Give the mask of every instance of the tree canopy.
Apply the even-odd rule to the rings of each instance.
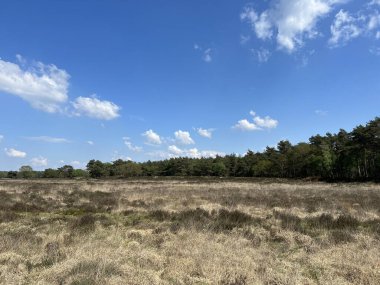
[[[196,158],[180,157],[157,161],[138,162],[126,161],[119,159],[110,163],[97,160],[89,160],[86,170],[74,169],[71,165],[66,165],[57,169],[48,169],[35,175],[30,166],[22,166],[18,173],[13,171],[0,173],[0,177],[17,178],[30,178],[34,177],[55,178],[72,178],[79,177],[106,178],[117,178],[159,176],[207,176],[230,177],[265,177],[298,178],[313,177],[325,180],[349,180],[353,181],[370,180],[380,180],[380,119],[378,117],[364,125],[359,125],[350,132],[341,129],[338,133],[312,136],[308,142],[303,142],[293,145],[287,140],[280,141],[276,147],[268,147],[262,152],[254,152],[249,149],[244,156],[238,156],[234,154],[212,158]]]

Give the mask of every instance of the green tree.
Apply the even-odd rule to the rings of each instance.
[[[25,179],[29,179],[34,177],[35,176],[33,170],[34,169],[30,166],[26,165],[22,166],[21,166],[19,170],[19,174],[21,178]]]
[[[97,160],[90,160],[87,165],[87,170],[92,178],[99,178],[109,176],[110,172],[109,170],[110,166],[110,165],[102,163],[101,161]]]
[[[58,169],[59,176],[65,178],[73,178],[74,176],[74,168],[70,165],[65,165],[59,168]]]

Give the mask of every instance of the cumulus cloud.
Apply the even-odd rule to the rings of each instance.
[[[132,142],[131,142],[129,137],[123,137],[124,144],[126,145],[128,149],[134,152],[138,152],[142,151],[142,147],[139,147],[132,144]]]
[[[151,129],[142,134],[146,139],[146,144],[158,145],[162,144],[162,140],[161,140],[160,136]]]
[[[32,166],[39,167],[46,167],[48,164],[48,160],[45,158],[41,156],[33,158],[32,157],[31,162]]]
[[[263,118],[262,118],[259,116],[254,116],[253,119],[254,123],[261,129],[265,128],[268,129],[276,128],[278,124],[278,121],[267,116]]]
[[[212,150],[205,150],[201,151],[196,148],[191,148],[193,149],[185,150],[185,155],[183,156],[194,158],[200,158],[204,157],[205,158],[210,158],[208,157],[214,158],[217,156],[224,156],[225,154],[225,153]]]
[[[70,143],[70,141],[64,138],[59,138],[47,136],[38,136],[36,137],[27,137],[27,139],[34,141],[38,141],[50,143]]]
[[[270,8],[259,13],[250,5],[246,6],[240,16],[241,20],[250,24],[257,37],[262,40],[268,40],[275,38],[279,48],[291,53],[304,44],[305,39],[314,38],[318,33],[316,26],[319,20],[329,14],[335,5],[340,3],[344,3],[346,0],[271,0],[269,4]]]
[[[250,122],[246,119],[241,119],[243,120],[239,120],[238,122],[233,128],[239,129],[243,131],[250,131],[259,130],[260,128],[253,123]]]
[[[243,21],[247,21],[251,25],[253,30],[255,31],[256,35],[259,39],[263,39],[263,40],[271,38],[273,34],[271,20],[270,20],[268,11],[264,11],[261,15],[258,15],[254,9],[250,6],[246,6],[240,16],[241,20]]]
[[[53,64],[47,65],[41,62],[37,62],[25,68],[15,63],[5,61],[0,59],[0,91],[17,96],[28,102],[32,107],[46,112],[53,113],[60,111],[60,105],[68,100],[69,74],[64,70],[60,69]],[[18,56],[19,61],[25,64],[25,60],[19,55]]]
[[[212,138],[212,134],[214,130],[215,129],[208,129],[198,128],[197,131],[198,134],[203,137],[211,139]]]
[[[223,152],[221,152],[213,150],[198,150],[197,148],[185,149],[181,149],[174,145],[172,145],[168,147],[168,152],[163,151],[159,151],[147,153],[147,155],[148,155],[161,159],[165,159],[179,157],[200,158],[204,157],[205,158],[210,158],[208,157],[214,158],[217,156],[223,156],[226,154]]]
[[[113,161],[121,159],[121,160],[128,161],[133,161],[131,157],[127,156],[125,156],[121,154],[117,151],[115,151],[114,150],[113,155],[111,160]]]
[[[252,122],[247,119],[243,119],[238,121],[239,122],[232,127],[243,131],[253,131],[267,129],[272,129],[277,127],[278,125],[278,121],[268,116],[263,117],[263,118],[257,115],[254,111],[250,111],[250,115],[254,118],[252,118]]]
[[[18,64],[0,59],[0,91],[17,96],[28,102],[32,107],[50,113],[62,113],[68,115],[74,114],[78,116],[84,115],[92,118],[110,120],[119,116],[120,107],[109,101],[102,101],[96,98],[78,97],[71,103],[73,110],[67,105],[68,98],[68,92],[70,75],[64,70],[52,64],[45,64],[41,62],[34,62],[30,65],[21,55],[17,55]]]
[[[7,156],[17,158],[23,158],[27,156],[26,152],[25,152],[11,148],[9,149],[5,148],[4,150]]]
[[[168,147],[168,151],[173,154],[176,155],[180,155],[184,152],[181,149],[174,145],[172,145]]]
[[[193,144],[195,143],[193,139],[191,138],[190,133],[186,131],[179,130],[174,133],[176,140],[178,143],[186,145]]]
[[[116,118],[120,116],[119,112],[121,108],[117,105],[109,101],[103,101],[98,99],[94,97],[78,97],[72,103],[74,110],[74,114],[78,116],[84,115],[92,118],[106,120],[111,120]]]
[[[94,142],[92,141],[87,141],[87,144],[92,145],[94,145]]]
[[[74,160],[75,161],[71,161],[70,164],[71,165],[74,167],[78,167],[81,166],[82,163],[80,161]]]

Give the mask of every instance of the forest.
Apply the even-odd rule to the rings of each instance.
[[[365,125],[360,125],[354,128],[351,132],[341,129],[335,134],[327,133],[323,135],[317,135],[310,137],[308,142],[303,142],[293,145],[287,140],[279,141],[276,147],[268,147],[262,152],[254,152],[249,149],[243,157],[233,154],[211,158],[196,158],[180,157],[157,161],[138,162],[119,160],[111,162],[102,162],[98,160],[90,160],[87,165],[86,170],[76,169],[69,165],[54,169],[49,168],[42,171],[35,171],[29,166],[23,166],[17,171],[0,171],[0,178],[76,178],[80,177],[105,178],[149,177],[162,176],[180,176],[184,177],[199,176],[234,177],[265,177],[288,178],[309,178],[328,181],[380,181],[380,118],[376,117]]]

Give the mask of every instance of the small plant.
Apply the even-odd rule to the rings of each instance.
[[[82,216],[77,218],[72,225],[72,229],[76,231],[83,232],[89,232],[94,230],[95,228],[96,217],[92,214],[86,214]]]
[[[169,212],[162,210],[154,210],[149,213],[149,217],[156,220],[161,222],[167,220],[169,220],[171,218],[171,214]]]
[[[224,277],[219,283],[219,285],[244,285],[248,284],[247,282],[247,278],[245,275],[237,274],[226,273]]]
[[[217,231],[231,230],[237,227],[242,227],[252,221],[252,217],[249,215],[245,213],[235,210],[230,212],[230,211],[223,209],[221,209],[218,214],[213,225],[213,229]]]
[[[0,212],[0,223],[6,223],[14,221],[20,218],[21,216],[18,214],[14,212],[10,211],[5,211],[7,212]]]
[[[340,244],[352,242],[354,241],[354,237],[353,236],[349,231],[345,230],[332,230],[330,233],[330,239],[333,244]]]

